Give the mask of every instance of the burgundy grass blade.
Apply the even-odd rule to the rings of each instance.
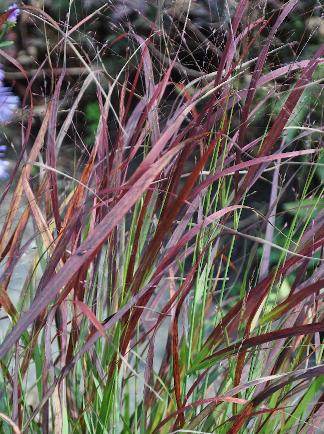
[[[38,316],[43,310],[56,296],[61,288],[65,286],[85,263],[92,259],[106,239],[109,234],[118,223],[126,214],[163,168],[174,156],[179,151],[180,147],[170,150],[147,170],[146,174],[138,180],[126,194],[122,197],[118,203],[97,226],[95,232],[80,246],[75,254],[71,256],[59,272],[54,276],[35,300],[29,311],[24,314],[0,346],[0,359],[4,356],[14,343],[17,342],[24,331]]]

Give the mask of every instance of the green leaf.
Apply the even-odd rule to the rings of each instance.
[[[12,46],[14,43],[14,41],[3,41],[1,42],[0,43],[0,48],[6,48]]]

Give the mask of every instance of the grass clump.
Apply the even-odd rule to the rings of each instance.
[[[0,237],[1,276],[0,295],[4,331],[0,348],[1,432],[66,433],[165,433],[175,432],[260,433],[314,432],[321,424],[324,376],[322,334],[324,330],[322,294],[324,281],[323,250],[323,160],[320,104],[324,45],[302,57],[303,49],[293,40],[282,42],[284,25],[293,18],[298,2],[293,0],[252,13],[248,1],[240,0],[228,26],[224,25],[220,47],[213,46],[214,71],[206,71],[200,58],[195,60],[189,44],[204,34],[186,15],[167,17],[181,33],[166,33],[165,27],[151,27],[149,35],[129,29],[116,30],[115,41],[127,40],[132,48],[114,78],[105,68],[105,57],[98,52],[92,61],[79,43],[81,28],[110,10],[104,5],[72,27],[60,24],[40,9],[26,6],[23,12],[58,35],[55,47],[46,39],[48,56],[26,85],[21,150],[11,178],[0,199],[2,205],[9,197],[11,204],[3,222]],[[32,135],[33,107],[33,86],[37,86],[37,74],[48,67],[52,68],[52,86],[36,136]],[[11,294],[12,279],[27,253],[31,261],[16,301]],[[70,142],[75,146],[78,163],[65,170],[58,163]],[[66,92],[71,67],[67,54],[73,52],[82,74]],[[56,50],[58,66],[54,68],[51,59]],[[281,52],[290,53],[287,61],[282,62]],[[83,107],[92,119],[81,118]],[[94,138],[89,147],[89,130]],[[92,134],[96,114],[99,120]]]

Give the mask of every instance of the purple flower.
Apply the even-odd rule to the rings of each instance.
[[[8,178],[8,172],[7,167],[9,166],[9,162],[5,160],[0,160],[0,180],[3,180]]]
[[[8,176],[7,167],[9,164],[9,162],[1,159],[3,157],[3,153],[6,149],[6,146],[4,145],[0,145],[0,180],[6,179]]]
[[[12,118],[14,114],[14,113],[17,109],[19,102],[19,98],[13,94],[10,88],[6,87],[4,87],[1,82],[0,85],[0,125],[8,123]]]
[[[20,14],[20,10],[17,5],[18,4],[14,3],[8,8],[8,11],[12,10],[12,12],[7,19],[7,22],[15,24],[17,21],[17,19]]]
[[[5,77],[5,74],[2,66],[0,63],[0,125],[5,124],[10,121],[19,104],[19,98],[13,94],[9,87],[4,86],[3,82]],[[1,154],[1,147],[0,152]]]
[[[1,63],[0,65],[0,126],[7,123],[12,119],[13,115],[17,108],[19,102],[19,98],[12,93],[11,89],[3,85],[4,76],[4,72]],[[0,180],[6,179],[8,177],[7,166],[9,165],[8,161],[3,159],[4,153],[6,146],[0,144]]]

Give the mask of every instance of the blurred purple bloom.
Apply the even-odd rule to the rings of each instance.
[[[9,122],[12,118],[14,113],[17,109],[19,102],[19,98],[13,94],[10,88],[4,87],[1,82],[0,85],[0,124],[5,124]]]
[[[0,145],[0,180],[6,179],[8,177],[7,168],[8,164],[9,166],[9,162],[5,160],[2,160],[1,157],[3,157],[3,153],[6,149],[6,146],[2,145]]]
[[[3,82],[5,75],[2,65],[0,63],[0,125],[5,124],[10,121],[19,104],[19,98],[13,94],[9,87],[4,86]],[[1,153],[1,148],[0,151]]]
[[[0,180],[3,180],[8,178],[8,174],[7,167],[9,164],[9,162],[5,160],[0,160]]]
[[[9,162],[5,160],[1,160],[0,158],[0,180],[3,180],[8,178],[8,171],[7,169],[9,165]]]
[[[20,10],[17,5],[18,4],[14,3],[8,9],[8,11],[12,10],[13,11],[10,15],[7,20],[10,23],[16,23],[17,21],[17,19],[20,14]]]

